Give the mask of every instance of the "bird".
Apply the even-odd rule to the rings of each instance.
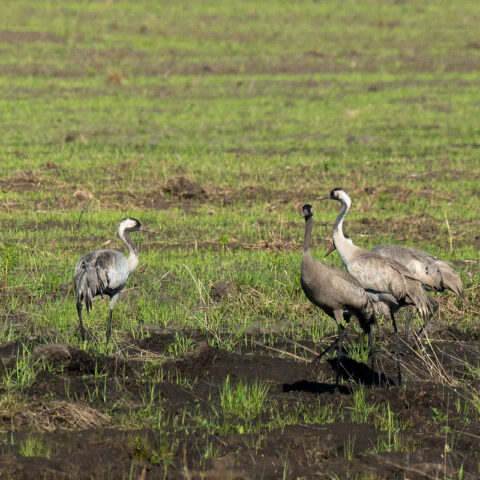
[[[447,262],[424,251],[410,247],[388,244],[382,244],[376,246],[369,250],[372,253],[392,259],[406,267],[415,278],[421,282],[423,287],[427,290],[432,290],[436,292],[442,292],[449,290],[456,294],[459,298],[463,298],[463,290],[461,278],[458,274]],[[427,297],[430,311],[433,314],[438,308],[438,304],[432,297]],[[410,318],[410,307],[407,305],[407,316],[405,328],[405,341],[408,341],[408,334]],[[328,256],[335,248],[334,243],[332,247],[324,256]],[[352,244],[353,242],[351,238],[344,234],[347,241]],[[425,328],[425,324],[420,331],[421,332]]]
[[[74,275],[74,283],[78,316],[82,341],[85,341],[85,333],[82,320],[82,302],[84,302],[88,313],[92,306],[92,301],[95,296],[107,295],[110,299],[110,308],[107,325],[106,340],[108,344],[111,334],[111,326],[113,309],[120,293],[127,281],[131,273],[135,271],[139,262],[138,250],[128,234],[135,231],[149,231],[137,219],[128,217],[121,220],[118,226],[118,235],[128,248],[129,256],[127,257],[116,249],[100,249],[83,255],[76,264]]]
[[[373,302],[365,290],[353,276],[346,272],[321,263],[313,258],[310,250],[313,222],[313,207],[309,204],[305,204],[302,209],[305,220],[305,234],[302,255],[300,283],[307,298],[316,306],[320,308],[328,315],[336,321],[338,330],[338,338],[318,356],[313,360],[316,362],[335,345],[338,345],[335,389],[338,388],[340,362],[342,353],[344,328],[342,324],[342,319],[348,323],[352,315],[356,316],[363,331],[368,335],[372,366],[372,376],[374,372],[374,358],[373,349],[372,326],[375,322],[375,318]]]
[[[348,272],[353,275],[366,290],[371,294],[375,304],[377,314],[382,314],[391,320],[394,329],[397,349],[397,371],[399,384],[401,384],[401,374],[399,356],[399,342],[398,331],[395,320],[395,313],[403,306],[413,305],[418,309],[425,323],[431,314],[428,298],[420,281],[415,278],[405,266],[390,258],[381,256],[356,246],[351,240],[347,240],[343,232],[343,221],[351,205],[351,198],[343,188],[334,188],[324,199],[336,200],[341,203],[342,208],[334,224],[333,233],[333,242]]]

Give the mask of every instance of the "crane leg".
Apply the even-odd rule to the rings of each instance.
[[[338,340],[337,357],[336,374],[335,391],[338,391],[339,377],[341,359],[343,351],[343,340],[344,330],[340,324],[338,326],[338,335],[339,333]]]
[[[85,341],[85,333],[83,325],[82,316],[82,305],[81,303],[77,303],[77,311],[79,320],[80,330],[81,337],[82,341]]]
[[[110,300],[110,308],[108,320],[107,325],[106,339],[106,343],[108,343],[110,339],[111,333],[112,317],[113,313],[113,309],[116,302],[119,294],[118,293],[114,295],[113,295]]]
[[[338,344],[339,339],[338,337],[328,346],[319,354],[313,359],[311,363],[314,365],[322,359],[325,354],[326,354],[333,348]],[[344,329],[343,325],[341,325],[342,330]]]
[[[373,338],[373,332],[372,328],[371,328],[368,334],[368,342],[370,351],[371,365],[371,371],[372,379],[371,377],[372,386],[376,385],[380,386],[380,373],[378,373],[378,380],[376,380],[375,375],[375,367],[376,361],[374,349]]]
[[[106,338],[106,343],[108,343],[110,339],[111,334],[111,330],[112,318],[113,310],[114,309],[110,308],[107,325]]]
[[[408,345],[409,328],[411,319],[411,311],[409,306],[406,307],[405,322],[405,341]]]
[[[394,314],[391,314],[392,321],[394,329],[395,334],[396,348],[396,355],[397,371],[398,381],[399,387],[402,383],[401,371],[400,358],[400,346],[399,335],[397,327],[394,316]]]
[[[338,330],[337,353],[336,376],[335,389],[335,393],[338,389],[340,367],[341,359],[343,351],[343,337],[345,330],[342,325],[341,322],[343,318],[343,311],[337,312],[339,311],[334,311],[334,315],[337,322]]]

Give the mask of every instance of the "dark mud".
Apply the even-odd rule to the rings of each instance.
[[[468,391],[454,383],[468,377],[467,364],[477,365],[480,355],[475,341],[437,339],[430,347],[405,346],[401,359],[406,385],[400,389],[397,385],[392,339],[378,334],[378,368],[384,380],[381,387],[365,387],[365,402],[379,411],[389,410],[402,429],[388,430],[378,414],[363,422],[353,417],[355,395],[371,377],[370,367],[347,356],[342,359],[342,383],[337,393],[334,388],[335,359],[322,361],[316,372],[308,362],[293,356],[293,345],[284,338],[270,335],[268,344],[260,335],[250,335],[239,350],[231,351],[211,346],[212,338],[200,332],[169,329],[144,325],[114,356],[95,355],[73,346],[39,339],[26,339],[36,377],[23,390],[26,401],[13,409],[2,408],[0,443],[0,470],[9,478],[189,478],[225,479],[230,478],[311,478],[313,471],[321,478],[351,478],[369,471],[374,478],[454,478],[462,467],[466,479],[477,477],[480,425],[476,412],[465,407]],[[233,383],[258,380],[268,386],[268,408],[247,427],[237,418],[225,418],[222,413],[220,395],[227,377]],[[21,342],[9,342],[0,345],[1,375],[11,374],[22,360]],[[162,426],[139,425],[139,415],[149,394],[152,407],[162,410]],[[191,348],[186,353],[174,356],[172,348],[179,334],[191,340]],[[292,411],[299,411],[295,422],[279,426],[271,418],[287,418]],[[330,407],[330,415],[312,422],[312,414]],[[131,427],[119,426],[118,418],[131,419]],[[440,374],[429,370],[430,366],[441,365]],[[31,443],[37,449],[29,453],[27,447]],[[306,348],[317,348],[310,341]],[[354,341],[350,333],[347,346]]]

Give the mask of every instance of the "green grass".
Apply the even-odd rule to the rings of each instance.
[[[51,450],[49,446],[45,445],[41,437],[35,436],[28,436],[23,443],[19,444],[19,452],[21,456],[28,457],[42,457],[51,458]]]

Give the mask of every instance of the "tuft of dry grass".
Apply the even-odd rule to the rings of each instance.
[[[0,432],[12,431],[13,425],[18,425],[27,424],[35,430],[42,432],[52,432],[59,428],[69,430],[78,430],[101,427],[110,423],[110,417],[87,405],[79,402],[53,401],[43,401],[35,403],[31,403],[27,406],[19,403],[19,407],[17,409],[10,403],[3,406],[4,400],[0,406],[0,415],[3,421],[0,425]]]

